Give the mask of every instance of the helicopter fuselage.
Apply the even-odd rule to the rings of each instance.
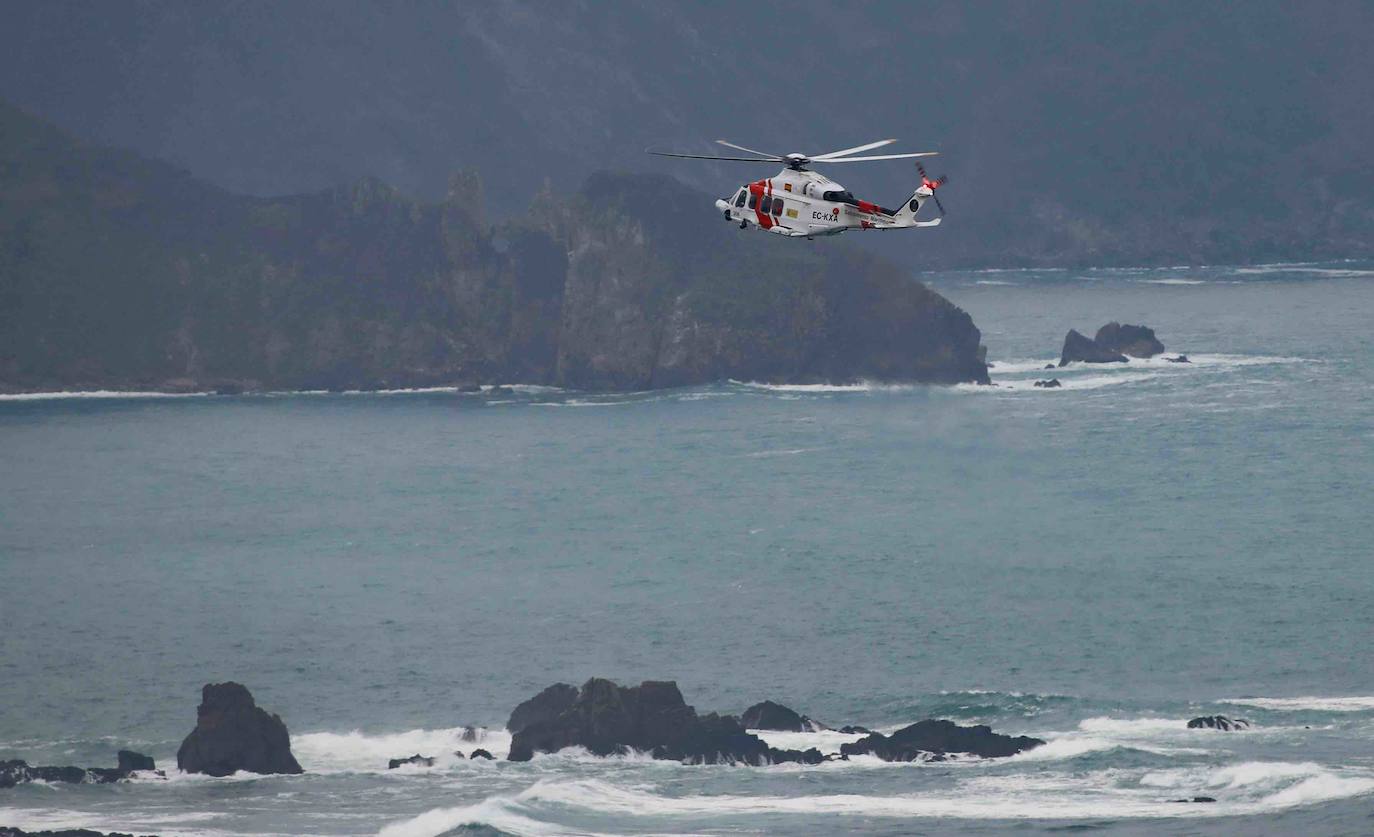
[[[777,175],[743,185],[729,197],[717,200],[715,206],[727,220],[744,228],[751,227],[786,236],[809,238],[839,234],[851,229],[866,230],[905,229],[936,226],[941,220],[917,221],[915,216],[923,203],[933,195],[933,190],[924,183],[898,209],[890,209],[856,198],[838,183],[813,171],[788,167]]]

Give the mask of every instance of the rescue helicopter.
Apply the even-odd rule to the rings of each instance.
[[[915,163],[922,183],[906,201],[894,210],[857,198],[838,183],[808,168],[812,164],[852,163],[936,156],[939,152],[929,152],[852,156],[893,144],[896,139],[885,139],[845,149],[818,154],[791,153],[784,155],[769,154],[722,140],[715,141],[723,146],[757,156],[752,157],[699,155],[647,150],[657,156],[724,161],[785,164],[779,175],[744,184],[729,197],[716,200],[715,207],[726,219],[744,229],[752,225],[761,230],[790,237],[807,238],[837,235],[851,229],[879,231],[935,227],[943,221],[944,209],[934,192],[949,181],[945,176],[932,180],[920,162]],[[933,200],[940,212],[939,217],[924,221],[917,220],[918,211],[928,200]]]

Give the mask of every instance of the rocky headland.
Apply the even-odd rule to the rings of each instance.
[[[265,199],[226,192],[163,163],[84,143],[14,107],[0,102],[0,331],[0,392],[97,389],[179,391],[339,390],[530,383],[590,390],[640,390],[734,379],[798,383],[892,380],[938,383],[988,382],[978,331],[969,315],[898,268],[843,241],[797,242],[737,233],[720,222],[708,197],[668,177],[599,173],[574,192],[541,192],[523,217],[497,225],[487,221],[482,184],[474,175],[457,174],[439,203],[417,201],[374,179],[317,193]]]

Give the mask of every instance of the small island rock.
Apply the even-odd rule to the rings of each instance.
[[[985,725],[964,727],[947,720],[924,720],[894,732],[890,737],[875,733],[857,741],[843,744],[840,752],[845,755],[873,754],[886,761],[911,761],[928,758],[938,759],[952,753],[976,755],[985,758],[1006,757],[1044,744],[1044,740],[1023,736],[1015,737],[994,733]]]
[[[607,679],[591,678],[578,690],[575,700],[558,716],[528,724],[514,733],[508,758],[512,761],[528,761],[538,752],[554,752],[577,745],[598,756],[617,755],[633,751],[649,753],[655,759],[675,760],[687,763],[765,764],[784,762],[819,763],[823,758],[818,750],[780,750],[768,747],[760,738],[747,732],[737,717],[712,713],[700,716],[685,700],[674,681],[646,681],[635,687],[623,687]]]
[[[1066,336],[1061,353],[1061,358],[1058,365],[1062,367],[1074,362],[1098,363],[1127,362],[1127,358],[1122,354],[1099,344],[1095,341],[1074,330],[1070,330]]]
[[[155,762],[153,758],[130,750],[119,750],[117,754],[117,769],[124,771],[150,771],[155,769]]]
[[[248,689],[235,682],[204,685],[196,728],[184,740],[177,753],[178,768],[189,773],[202,773],[214,776],[228,776],[239,770],[263,774],[301,774],[303,770],[291,752],[289,734],[281,718],[258,707]]]
[[[1106,349],[1136,358],[1148,358],[1165,352],[1165,347],[1157,338],[1153,329],[1142,325],[1124,325],[1114,321],[1101,327],[1094,338],[1094,342]]]

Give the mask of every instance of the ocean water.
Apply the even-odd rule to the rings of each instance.
[[[236,678],[289,724],[303,777],[149,777],[113,786],[28,785],[0,792],[0,825],[93,827],[172,835],[314,835],[850,833],[1369,834],[1374,821],[1374,264],[1077,271],[988,271],[922,277],[970,312],[984,332],[996,387],[772,387],[743,382],[661,392],[606,396],[523,387],[510,394],[418,393],[204,397],[7,398],[0,401],[0,756],[44,764],[112,765],[117,748],[143,750],[171,769],[205,682]],[[769,697],[822,720],[891,729],[930,716],[1047,738],[1047,746],[1007,760],[891,765],[867,758],[812,767],[694,766],[566,752],[519,764],[454,758],[478,745],[504,755],[509,709],[544,686],[599,675],[627,682],[671,677],[699,710],[734,711]],[[1149,323],[1190,365],[1154,360],[1046,371],[1070,326],[1089,333],[1108,320]],[[1216,712],[1252,720],[1247,732],[1187,731],[1187,718]],[[844,735],[768,735],[775,745],[837,748]],[[440,757],[436,767],[385,770],[388,758],[420,753]],[[480,745],[458,739],[464,724],[487,726]],[[1202,794],[1215,804],[1172,803]]]

